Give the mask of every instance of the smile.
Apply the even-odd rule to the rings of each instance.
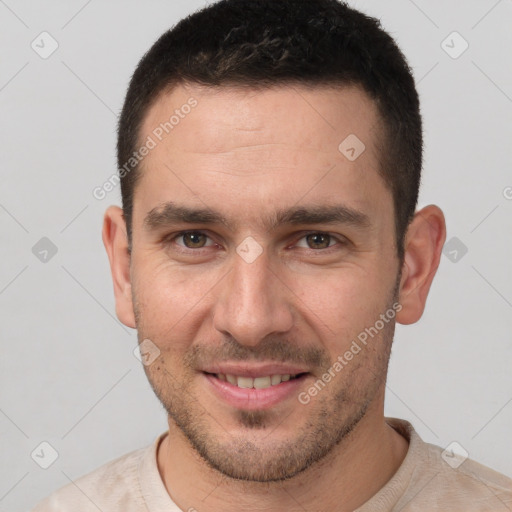
[[[221,374],[219,373],[215,375],[219,380],[227,382],[240,388],[248,389],[252,388],[257,389],[264,389],[281,384],[282,382],[286,382],[290,380],[294,379],[299,375],[290,375],[290,374],[266,376],[257,377],[253,378],[244,376],[239,376],[227,374]]]
[[[264,375],[260,376],[242,376],[226,373],[210,373],[202,371],[202,375],[205,379],[206,391],[225,404],[236,409],[251,410],[267,410],[287,400],[297,396],[304,387],[304,381],[312,375],[309,373]]]

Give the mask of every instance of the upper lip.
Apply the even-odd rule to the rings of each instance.
[[[255,378],[263,376],[282,375],[295,375],[308,372],[309,371],[298,366],[281,363],[263,363],[259,364],[235,362],[224,362],[226,363],[221,363],[209,365],[200,370],[207,373],[230,375]]]

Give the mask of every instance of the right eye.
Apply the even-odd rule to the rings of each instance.
[[[207,244],[209,237],[202,232],[198,231],[186,231],[188,232],[183,232],[175,236],[172,240],[176,241],[177,245],[190,249],[200,249],[209,246],[214,245],[213,241],[209,244]],[[179,242],[181,239],[181,243]]]

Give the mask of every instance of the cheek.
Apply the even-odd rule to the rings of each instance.
[[[135,262],[133,279],[135,283],[134,292],[136,308],[139,319],[139,329],[145,336],[150,338],[154,337],[163,350],[173,348],[177,350],[186,346],[187,340],[193,339],[192,334],[204,317],[206,310],[211,302],[211,292],[222,278],[222,273],[210,269],[201,271],[198,267],[190,268],[174,266],[160,257],[152,258],[148,257],[140,257],[138,262]]]
[[[356,268],[337,269],[329,271],[324,270],[313,275],[305,275],[296,277],[290,287],[299,299],[298,305],[303,315],[310,318],[313,323],[323,328],[327,334],[334,335],[346,333],[355,329],[361,329],[368,320],[378,317],[380,310],[385,307],[388,293],[388,281],[384,282],[377,269],[368,270],[360,267]]]

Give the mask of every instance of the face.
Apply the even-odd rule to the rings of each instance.
[[[379,174],[379,116],[373,103],[360,89],[281,87],[262,91],[182,86],[159,98],[149,111],[142,126],[140,141],[152,138],[157,144],[142,161],[141,176],[134,194],[133,231],[130,278],[134,314],[140,343],[147,338],[160,354],[145,370],[152,386],[169,415],[170,426],[179,430],[189,444],[212,466],[228,476],[255,481],[273,481],[291,477],[328,455],[362,419],[381,413],[384,386],[393,333],[400,265],[397,257],[392,196]],[[178,109],[179,121],[167,132],[157,129]]]

